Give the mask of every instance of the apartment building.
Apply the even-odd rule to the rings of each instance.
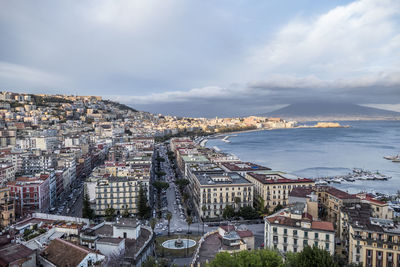
[[[217,218],[221,217],[226,206],[230,205],[236,209],[245,206],[253,206],[253,185],[242,176],[235,172],[227,173],[225,172],[221,173],[193,172],[191,179],[193,179],[192,191],[193,197],[193,201],[199,215],[204,218]]]
[[[255,198],[261,197],[263,199],[266,206],[269,210],[273,210],[276,206],[280,205],[285,206],[289,203],[289,194],[294,188],[301,187],[305,188],[314,186],[315,184],[313,180],[304,178],[290,178],[282,173],[278,172],[265,171],[261,173],[247,172],[246,177],[254,186]]]
[[[34,177],[35,176],[25,177],[19,177],[14,181],[8,183],[7,186],[10,190],[10,194],[11,198],[15,203],[15,213],[20,216],[27,213],[31,213],[35,211],[42,212],[48,211],[50,203],[50,181],[49,176],[45,175],[44,176]]]
[[[13,223],[15,220],[15,214],[14,203],[11,198],[10,193],[10,189],[7,187],[4,187],[0,188],[0,228],[6,227]]]
[[[327,220],[331,222],[335,225],[336,229],[338,229],[340,217],[340,209],[346,204],[356,203],[360,203],[360,200],[357,196],[349,194],[333,187],[327,186],[323,186],[319,187],[316,187],[316,189],[318,196],[319,203]]]
[[[366,203],[367,203],[371,206],[372,210],[372,217],[380,218],[385,219],[393,219],[394,215],[394,211],[389,206],[386,202],[379,200],[375,198],[371,195],[367,193],[359,193],[361,194],[357,194],[357,197],[361,199],[361,202]]]
[[[276,249],[283,253],[290,252],[300,252],[307,246],[316,246],[327,251],[333,256],[335,249],[335,233],[333,225],[331,222],[313,220],[304,215],[301,209],[299,212],[293,211],[288,214],[281,213],[272,215],[265,218],[265,222],[264,243],[267,248]]]
[[[385,266],[396,267],[400,266],[400,226],[392,220],[386,219],[368,217],[364,219],[358,218],[354,218],[349,225],[349,232],[348,236],[349,240],[349,261],[357,264],[362,263],[363,266],[368,267],[381,267]]]
[[[149,184],[149,180],[142,180],[136,179],[129,177],[104,177],[104,178],[97,180],[95,187],[95,199],[96,207],[95,211],[96,215],[105,215],[105,210],[108,208],[114,208],[116,212],[116,215],[121,215],[126,209],[130,213],[138,213],[138,204],[139,190],[141,185],[148,193]]]
[[[11,163],[0,163],[0,186],[2,186],[6,185],[6,183],[15,179],[15,169],[13,164]]]

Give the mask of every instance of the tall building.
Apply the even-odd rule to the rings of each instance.
[[[10,193],[10,189],[6,187],[2,187],[4,188],[0,188],[0,225],[1,227],[5,227],[11,224],[15,221],[15,216],[14,203],[11,198]]]

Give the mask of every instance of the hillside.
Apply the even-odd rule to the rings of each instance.
[[[287,119],[302,120],[356,120],[379,119],[400,119],[400,112],[396,112],[392,111],[374,108],[362,106],[356,104],[344,103],[295,103],[280,109],[267,113],[261,115],[271,117],[279,117]]]

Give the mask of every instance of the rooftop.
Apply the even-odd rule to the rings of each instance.
[[[293,179],[285,178],[282,176],[278,174],[270,175],[266,174],[254,173],[248,173],[248,175],[254,178],[260,182],[264,184],[274,184],[293,183],[313,183],[313,180],[305,178],[301,178]]]
[[[279,215],[271,217],[267,217],[267,220],[272,224],[277,224],[277,225],[293,227],[301,228],[301,224],[302,220],[298,219],[294,219],[289,217]],[[311,224],[311,229],[316,230],[320,230],[325,231],[334,232],[334,227],[332,223],[331,222],[323,221],[312,221]],[[308,218],[306,221],[309,222]]]
[[[225,162],[221,163],[221,165],[230,171],[256,171],[267,170],[271,170],[270,168],[259,165],[249,162]]]
[[[10,244],[0,248],[0,265],[3,266],[7,266],[11,263],[29,256],[33,254],[35,252],[22,244]]]
[[[235,172],[227,172],[219,174],[218,174],[196,173],[195,176],[201,185],[228,185],[235,184],[252,185],[250,181],[249,181],[239,174]]]

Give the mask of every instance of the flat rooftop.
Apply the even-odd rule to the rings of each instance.
[[[300,178],[292,179],[286,178],[283,176],[276,174],[272,175],[257,173],[248,173],[248,175],[254,178],[260,182],[264,184],[282,184],[301,183],[311,183],[314,181],[313,180],[305,178]]]
[[[224,172],[226,173],[217,174],[197,173],[195,176],[201,185],[210,185],[208,186],[217,185],[228,185],[235,184],[252,185],[252,183],[239,174],[235,172]]]
[[[256,164],[249,162],[225,162],[221,163],[221,167],[222,166],[230,171],[254,171],[271,170],[270,168]]]

